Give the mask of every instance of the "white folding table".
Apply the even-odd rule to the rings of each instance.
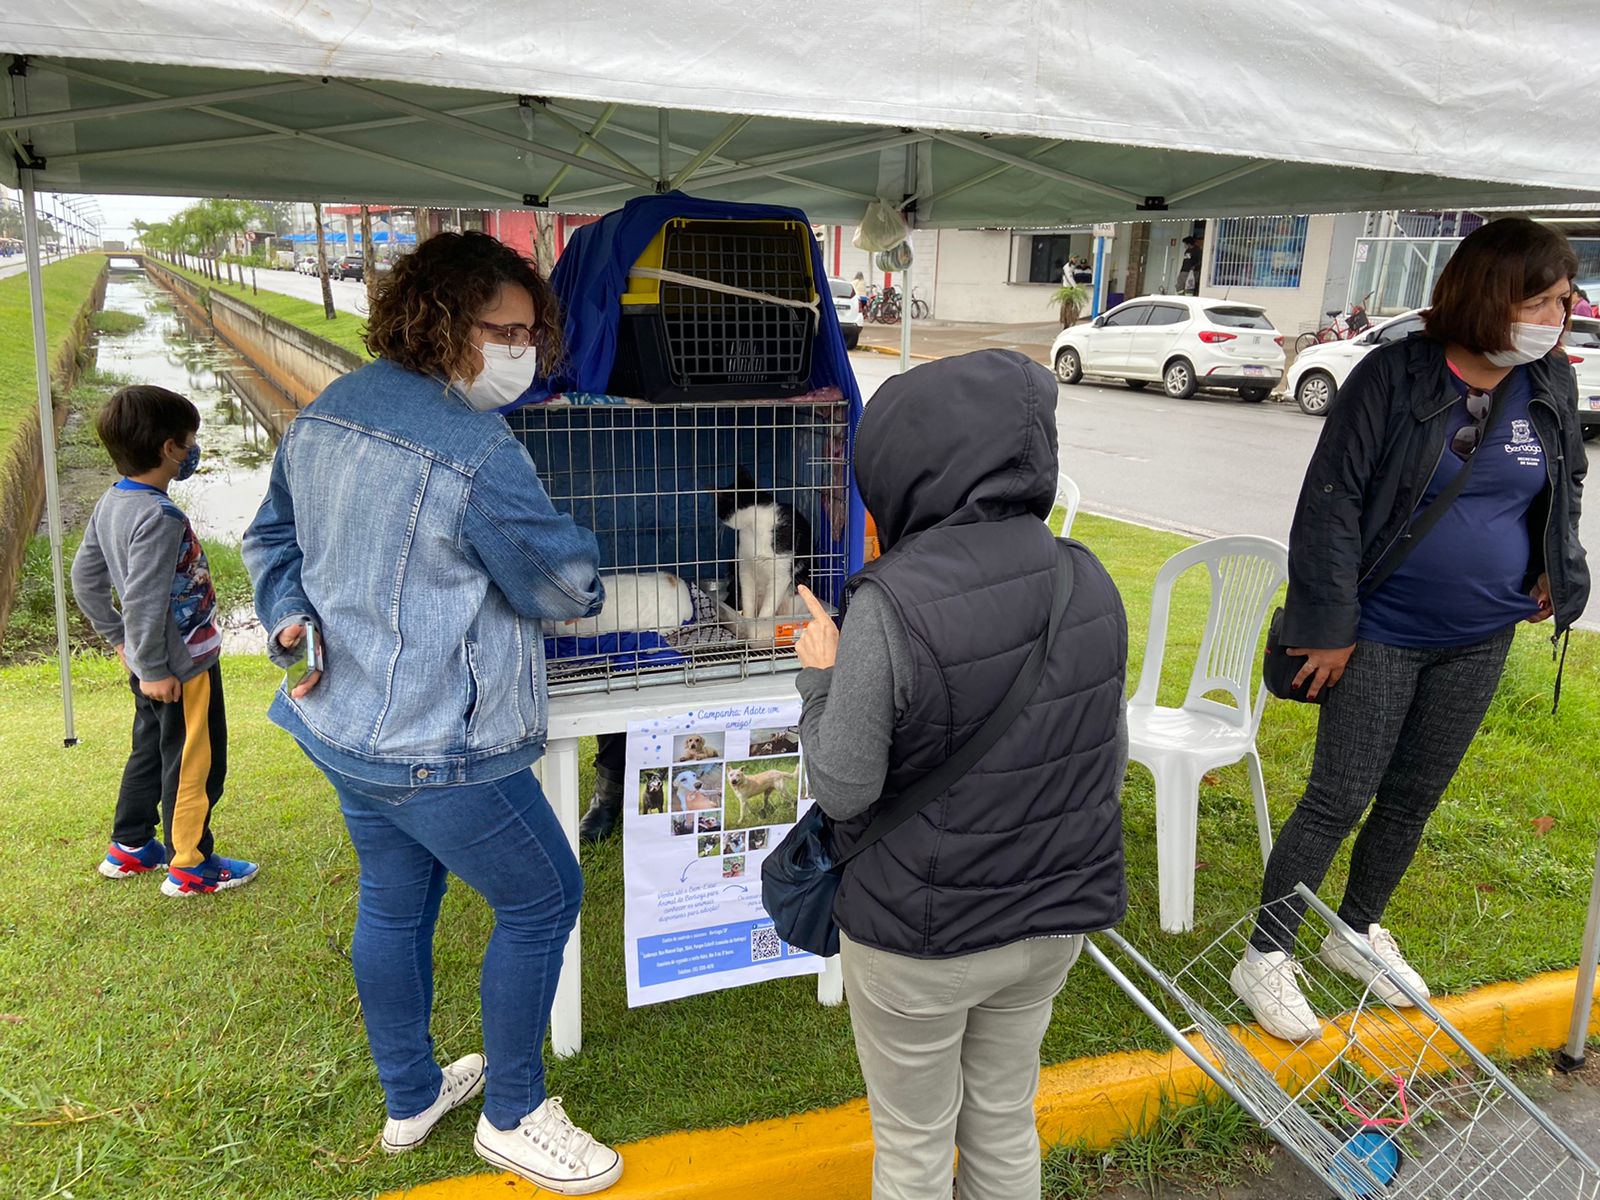
[[[674,716],[696,708],[794,700],[793,673],[782,673],[714,683],[660,685],[633,689],[551,697],[547,751],[534,770],[575,852],[578,848],[578,828],[580,819],[579,748],[581,737],[623,731],[631,721]],[[566,946],[551,1019],[551,1036],[554,1053],[562,1058],[577,1054],[582,1046],[581,982],[581,917]],[[818,982],[818,1002],[832,1007],[843,1002],[843,972],[836,957],[828,959]]]

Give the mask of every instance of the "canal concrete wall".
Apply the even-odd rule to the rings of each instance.
[[[45,504],[45,482],[39,414],[37,406],[28,413],[0,457],[0,634],[5,630],[14,604],[28,542],[39,524]],[[58,434],[69,413],[68,394],[75,383],[92,337],[90,319],[104,302],[108,268],[103,265],[87,299],[73,317],[71,325],[51,364],[51,396],[55,429]]]
[[[257,387],[244,389],[257,417],[277,436],[281,436],[296,413],[312,401],[332,380],[363,365],[365,359],[285,320],[263,312],[247,302],[206,287],[168,269],[148,256],[144,261],[151,278],[172,293],[191,318],[210,326],[217,336],[249,363],[252,369],[282,395],[280,403]]]

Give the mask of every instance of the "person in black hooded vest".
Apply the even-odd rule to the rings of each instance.
[[[1039,687],[1015,721],[963,779],[846,865],[835,905],[847,993],[874,1126],[874,1200],[947,1200],[957,1148],[961,1200],[1027,1200],[1040,1195],[1040,1153],[1033,1113],[1042,1037],[1084,934],[1117,924],[1126,908],[1120,802],[1127,752],[1124,699],[1127,629],[1121,598],[1103,566],[1085,547],[1068,542],[1076,580]],[[799,638],[802,739],[812,793],[830,819],[837,852],[846,854],[865,829],[880,798],[903,790],[952,755],[999,705],[1048,622],[1060,550],[1046,523],[1057,489],[1056,385],[1048,370],[1014,352],[995,350],[929,363],[884,384],[868,407],[857,432],[853,472],[885,553],[850,582],[844,625],[815,620]]]

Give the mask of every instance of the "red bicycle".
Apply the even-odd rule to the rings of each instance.
[[[1373,293],[1369,292],[1360,302],[1352,305],[1348,313],[1342,313],[1336,310],[1327,313],[1331,323],[1321,327],[1314,333],[1303,333],[1296,338],[1295,347],[1297,353],[1318,344],[1351,339],[1370,328],[1372,323],[1365,307]]]

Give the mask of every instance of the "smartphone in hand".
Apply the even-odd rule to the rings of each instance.
[[[319,630],[316,625],[308,621],[304,627],[304,635],[300,644],[303,654],[301,658],[286,670],[285,686],[291,692],[302,683],[307,676],[314,672],[322,672],[325,668],[323,648]]]

